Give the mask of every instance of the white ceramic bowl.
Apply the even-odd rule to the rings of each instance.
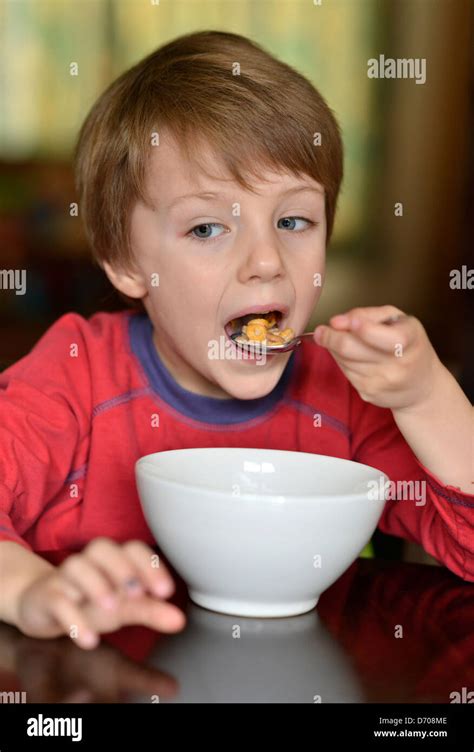
[[[319,597],[353,562],[370,538],[376,527],[384,506],[383,484],[388,479],[381,471],[356,462],[310,453],[248,448],[216,448],[212,447],[164,451],[142,457],[136,464],[136,480],[144,514],[159,547],[188,585],[190,596],[195,603],[214,611],[251,617],[281,617],[303,613],[315,607]]]

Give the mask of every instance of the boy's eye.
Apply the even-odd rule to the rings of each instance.
[[[285,217],[280,219],[277,224],[280,229],[290,230],[294,230],[298,232],[301,232],[308,228],[308,226],[312,226],[315,224],[313,221],[300,217]],[[306,226],[302,227],[296,227],[296,223],[306,223]]]
[[[217,239],[222,233],[224,226],[219,223],[202,223],[192,228],[188,234],[192,239],[202,242]],[[278,221],[277,226],[281,229],[298,232],[302,232],[317,223],[302,217],[284,217]],[[218,230],[220,227],[222,231],[213,234],[213,230]],[[303,228],[301,225],[303,222]]]
[[[212,230],[216,228],[223,228],[223,225],[219,223],[203,223],[192,228],[188,233],[192,239],[195,239],[200,241],[204,241],[209,239],[213,239],[219,236],[221,233],[212,235]]]

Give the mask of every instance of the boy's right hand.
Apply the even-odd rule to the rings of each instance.
[[[158,558],[154,551],[141,541],[132,541],[120,544],[106,538],[97,538],[89,543],[80,554],[73,554],[58,567],[38,578],[22,592],[18,604],[18,616],[17,627],[26,634],[33,637],[50,638],[65,634],[69,636],[82,648],[91,649],[97,646],[100,633],[112,632],[126,625],[142,625],[164,632],[175,632],[181,630],[186,622],[183,612],[173,605],[163,601],[174,593],[174,583],[166,567],[160,561],[157,567],[151,565]]]

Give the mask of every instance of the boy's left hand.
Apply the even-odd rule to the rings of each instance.
[[[330,326],[321,325],[316,327],[314,336],[317,343],[327,348],[363,400],[378,406],[395,409],[415,408],[428,398],[435,383],[435,376],[443,367],[434,350],[420,321],[392,306],[387,305],[378,307],[355,308],[344,314],[333,316],[330,320]],[[399,321],[384,325],[383,321],[394,316],[401,316]]]

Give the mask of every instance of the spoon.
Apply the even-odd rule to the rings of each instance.
[[[300,345],[303,338],[306,337],[314,337],[314,331],[303,333],[293,338],[286,343],[273,345],[263,345],[262,343],[255,341],[250,341],[247,343],[237,342],[236,337],[241,336],[241,332],[237,332],[231,335],[231,338],[237,346],[244,350],[255,350],[258,352],[263,351],[266,353],[279,354],[288,352],[294,350]],[[386,325],[391,325],[398,322],[401,319],[405,317],[405,314],[395,314],[380,322]]]

